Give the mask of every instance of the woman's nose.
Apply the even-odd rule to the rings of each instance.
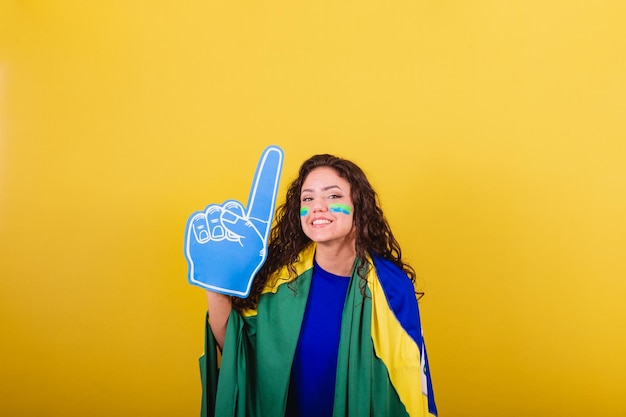
[[[311,206],[311,210],[314,212],[323,212],[327,210],[327,206],[323,200],[317,199],[315,200],[314,200],[312,205]]]

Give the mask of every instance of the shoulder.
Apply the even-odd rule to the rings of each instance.
[[[386,294],[389,293],[396,296],[407,296],[410,298],[415,299],[415,291],[413,283],[404,271],[392,262],[381,257],[376,256],[372,258],[378,279],[382,286]]]
[[[264,287],[260,295],[264,295],[269,293],[274,294],[278,292],[280,288],[291,282],[302,278],[303,276],[310,275],[314,261],[315,245],[310,245],[299,253],[297,260],[291,265],[284,265],[272,274],[271,274]]]

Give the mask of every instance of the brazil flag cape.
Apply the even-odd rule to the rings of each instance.
[[[343,312],[338,360],[333,417],[393,416],[437,416],[417,303],[412,283],[398,267],[386,260],[374,257],[367,279],[366,298],[362,297],[355,268],[349,287]],[[297,343],[311,281],[315,246],[311,245],[300,254],[296,269],[299,278],[293,282],[286,268],[276,274],[263,291],[256,309],[238,312],[233,309],[228,321],[225,342],[219,366],[217,346],[207,320],[205,334],[205,353],[200,359],[202,386],[202,417],[281,417],[285,415],[292,363]]]

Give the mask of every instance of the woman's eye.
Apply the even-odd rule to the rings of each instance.
[[[332,199],[336,199],[341,198],[341,196],[334,194],[331,195],[327,198]]]
[[[310,197],[303,197],[302,200],[302,202],[308,202],[312,201],[312,198]]]

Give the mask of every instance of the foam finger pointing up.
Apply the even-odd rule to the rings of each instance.
[[[274,146],[270,146],[264,150],[259,161],[250,192],[247,208],[248,210],[248,218],[251,220],[256,220],[261,222],[265,225],[264,230],[259,230],[264,237],[267,237],[274,212],[275,204],[277,196],[279,181],[283,163],[284,155],[281,148]]]

